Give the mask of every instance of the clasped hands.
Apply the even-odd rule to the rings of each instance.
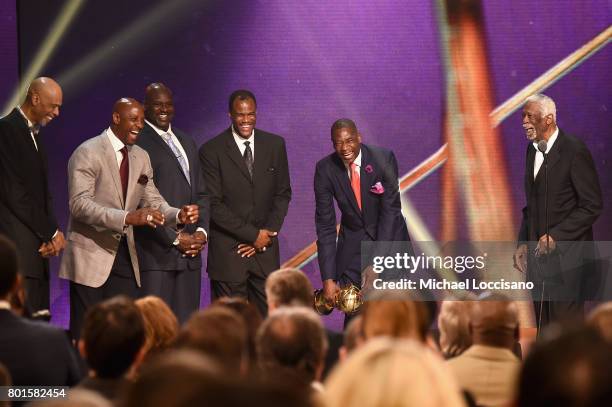
[[[38,250],[41,256],[45,258],[52,256],[58,256],[61,250],[63,250],[66,244],[64,236],[62,232],[58,230],[54,237],[53,237],[51,241],[42,243]]]
[[[534,253],[535,257],[540,257],[552,253],[556,248],[556,242],[551,235],[544,234],[540,238],[537,245]],[[527,268],[527,255],[528,249],[526,244],[522,244],[517,247],[514,256],[514,267],[521,272],[525,272]]]
[[[159,210],[148,207],[144,207],[128,213],[125,219],[126,225],[145,226],[149,226],[155,228],[164,224],[165,222],[165,217]],[[178,215],[178,222],[182,224],[191,224],[196,223],[199,217],[199,209],[197,205],[184,205],[181,209]]]
[[[194,257],[200,253],[203,249],[207,242],[206,235],[201,231],[196,231],[195,233],[191,234],[183,232],[180,232],[177,237],[178,241],[177,249],[181,252],[183,257]]]
[[[251,244],[242,243],[238,245],[237,253],[242,257],[251,257],[258,253],[265,252],[267,248],[272,244],[272,238],[277,236],[279,232],[272,231],[265,229],[260,229],[257,237],[255,241]]]

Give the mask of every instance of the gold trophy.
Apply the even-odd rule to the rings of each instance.
[[[351,314],[358,311],[363,302],[360,289],[352,284],[345,287],[341,288],[332,303],[326,300],[323,294],[323,289],[314,290],[314,302],[313,306],[316,312],[321,315],[328,315],[336,308],[347,314]]]

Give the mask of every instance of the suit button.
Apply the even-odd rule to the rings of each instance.
[[[116,240],[120,241],[118,240],[121,240],[122,234],[118,233],[114,233],[116,234],[113,234],[113,236]]]

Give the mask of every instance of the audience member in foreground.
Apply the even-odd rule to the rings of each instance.
[[[350,357],[332,372],[325,385],[325,398],[329,407],[385,407],[389,406],[402,407],[441,407],[465,406],[462,394],[452,375],[444,368],[443,363],[435,353],[418,342],[409,339],[375,338],[353,352]]]
[[[442,301],[438,317],[439,341],[441,351],[443,356],[448,359],[459,355],[472,345],[472,340],[469,327],[469,316],[471,301],[452,300],[450,301]]]
[[[11,295],[19,289],[18,264],[15,245],[6,238],[0,234],[0,363],[4,364],[12,378],[13,386],[67,386],[74,385],[81,379],[82,374],[77,356],[66,335],[63,331],[46,323],[31,321],[16,315],[11,311],[11,306],[8,300]]]
[[[143,318],[145,332],[144,357],[148,359],[153,356],[170,347],[176,339],[179,329],[177,318],[167,304],[161,298],[154,296],[147,296],[134,301],[140,311]]]
[[[363,335],[363,319],[362,315],[358,315],[353,318],[348,323],[344,332],[343,340],[343,344],[339,351],[339,357],[341,362],[345,361],[350,353],[365,343],[365,339]]]
[[[601,336],[610,343],[612,343],[612,301],[598,305],[591,313],[590,313],[587,320],[587,324],[592,327],[596,329],[600,332]]]
[[[461,388],[468,391],[475,399],[478,406],[507,406],[512,400],[513,392],[520,367],[520,360],[513,354],[512,350],[519,333],[518,314],[515,302],[496,300],[474,302],[470,308],[470,329],[473,345],[457,357],[448,360],[446,364],[454,375]]]
[[[79,349],[90,369],[89,376],[80,383],[78,387],[94,391],[112,401],[117,400],[127,385],[131,369],[136,369],[142,360],[144,353],[145,331],[143,319],[139,310],[131,299],[124,296],[117,296],[95,305],[86,312],[79,344]]]
[[[313,304],[314,289],[309,279],[301,270],[293,268],[286,268],[277,270],[270,274],[266,282],[265,288],[268,307],[270,312],[280,307],[297,306],[311,308]],[[337,363],[339,356],[339,349],[342,344],[342,334],[325,328],[328,345],[328,349],[326,353],[324,370],[322,377],[325,378],[333,366]]]
[[[324,365],[324,358],[327,348],[327,342],[323,326],[318,316],[310,309],[303,307],[285,307],[273,311],[262,325],[256,339],[259,366],[264,376],[271,381],[281,380],[294,383],[298,388],[306,389],[311,386],[315,390],[320,390],[320,381]]]
[[[241,316],[234,311],[224,307],[214,306],[193,314],[180,330],[175,346],[180,349],[189,349],[198,351],[217,362],[225,369],[225,373],[231,375],[244,374],[248,373],[247,334],[247,328]]]
[[[516,406],[521,407],[599,407],[612,405],[612,345],[604,340],[598,332],[591,328],[579,328],[563,333],[559,326],[551,325],[544,334],[544,339],[536,344],[526,359],[520,377]],[[547,338],[547,334],[553,334],[553,338]]]

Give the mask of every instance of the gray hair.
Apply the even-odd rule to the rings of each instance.
[[[541,111],[544,116],[551,114],[553,118],[553,122],[557,123],[556,122],[556,106],[554,101],[549,97],[543,94],[534,94],[526,99],[526,103],[535,103],[539,106]]]

